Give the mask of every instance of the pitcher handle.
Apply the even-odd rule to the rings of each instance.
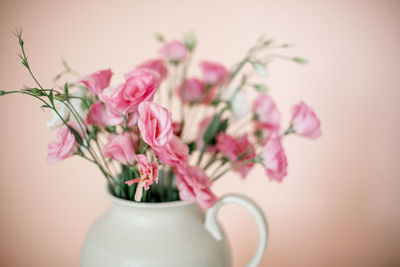
[[[214,206],[210,208],[207,212],[205,220],[205,227],[215,239],[220,240],[223,238],[223,234],[222,230],[219,225],[216,218],[219,208],[225,204],[231,203],[235,203],[240,205],[247,209],[256,221],[259,233],[259,239],[258,246],[255,253],[252,258],[246,266],[249,267],[256,267],[260,262],[265,252],[267,244],[268,238],[268,225],[265,217],[261,209],[254,201],[249,198],[242,195],[236,194],[228,194],[219,199]]]

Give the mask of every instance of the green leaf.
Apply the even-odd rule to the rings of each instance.
[[[130,200],[134,200],[134,194],[136,190],[137,184],[134,184],[128,187],[128,196]]]
[[[67,82],[65,82],[64,87],[64,92],[68,100],[69,94],[69,87]]]
[[[191,154],[196,148],[196,142],[192,141],[194,142],[189,143],[188,146],[189,150],[189,154]]]
[[[296,57],[292,58],[293,61],[299,64],[308,64],[308,61],[306,59],[298,57]]]
[[[228,127],[229,123],[229,121],[230,120],[226,119],[222,121],[219,126],[217,133],[221,132],[225,132]]]
[[[251,63],[254,68],[259,75],[265,77],[267,76],[267,71],[265,67],[261,62],[257,61],[252,61]]]
[[[219,128],[220,121],[220,114],[215,114],[217,115],[214,115],[211,121],[208,125],[203,135],[203,139],[205,143],[205,144],[209,144],[217,132]]]
[[[159,33],[156,33],[154,36],[156,40],[160,42],[161,43],[165,43],[165,39],[163,35]]]
[[[48,108],[52,109],[53,108],[48,105],[42,105],[41,108]]]
[[[2,90],[0,90],[0,96],[2,96],[6,94],[6,92]]]
[[[88,137],[88,142],[89,142],[97,135],[98,129],[97,127],[93,127],[93,131],[90,131]]]
[[[83,141],[81,136],[78,132],[77,130],[76,130],[68,124],[67,125],[68,129],[72,132],[75,138],[75,139],[80,146],[83,146]]]
[[[53,90],[50,90],[48,97],[50,102],[54,108],[54,94],[53,96],[54,92]]]
[[[267,90],[269,90],[267,86],[263,84],[254,84],[253,86],[256,91],[261,93],[265,93],[269,91]]]
[[[116,134],[116,127],[114,126],[107,126],[106,125],[105,130],[110,133]]]
[[[196,46],[196,40],[195,36],[193,32],[189,32],[184,35],[184,43],[188,50],[192,53]]]

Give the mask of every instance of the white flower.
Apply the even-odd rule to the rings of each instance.
[[[226,100],[229,101],[231,105],[231,109],[235,119],[239,120],[249,114],[250,110],[250,105],[249,103],[246,95],[240,88],[238,92],[236,88],[229,88],[226,96]]]
[[[66,121],[70,119],[71,119],[75,120],[74,116],[73,116],[67,106],[63,102],[56,100],[55,101],[55,106],[58,112],[62,118]],[[76,111],[79,115],[81,117],[85,120],[87,110],[85,108],[83,104],[82,100],[75,98],[71,98],[69,101],[72,106]],[[63,125],[63,121],[60,118],[56,113],[57,112],[53,111],[52,112],[53,117],[46,123],[46,126],[50,129],[55,129]],[[82,97],[84,96],[84,92],[81,90],[78,91],[69,95],[73,96]]]
[[[60,115],[64,120],[68,120],[70,113],[66,105],[61,102],[62,101],[55,100],[54,103],[57,110]],[[55,129],[63,125],[63,122],[53,109],[52,114],[53,115],[52,119],[47,122],[46,125],[49,129]]]

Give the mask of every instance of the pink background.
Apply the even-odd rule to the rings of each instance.
[[[146,58],[155,56],[158,45],[153,39],[153,33],[160,32],[171,38],[179,38],[185,31],[194,29],[200,42],[195,59],[213,59],[229,65],[237,61],[260,34],[264,33],[280,41],[298,44],[287,54],[304,56],[312,63],[306,66],[277,61],[269,70],[268,83],[283,115],[284,121],[289,121],[291,105],[303,99],[314,107],[322,120],[323,136],[316,143],[302,138],[287,138],[284,143],[289,160],[289,175],[282,184],[269,182],[260,168],[255,169],[244,182],[236,176],[227,177],[214,185],[214,189],[220,195],[226,192],[239,192],[250,196],[261,205],[269,220],[271,235],[268,249],[261,266],[365,266],[400,266],[400,193],[400,104],[400,53],[400,3],[395,1],[116,1],[107,3],[100,1],[0,1],[0,90],[20,89],[23,83],[33,85],[17,57],[18,45],[11,31],[17,26],[23,27],[27,50],[31,64],[39,79],[49,86],[54,75],[60,71],[62,57],[83,74],[110,66],[119,76]],[[37,102],[27,97],[8,96],[0,98],[0,237],[0,266],[79,266],[79,255],[85,234],[91,223],[111,205],[104,193],[104,179],[95,167],[79,159],[71,159],[52,167],[46,164],[47,143],[56,135],[44,127],[48,116],[40,110]],[[232,244],[234,266],[243,266],[255,250],[257,239],[255,224],[247,213],[239,207],[229,206],[222,210],[220,217]]]

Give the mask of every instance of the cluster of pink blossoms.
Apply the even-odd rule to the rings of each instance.
[[[196,150],[200,153],[208,153],[223,162],[231,162],[232,170],[238,172],[244,179],[256,163],[262,163],[270,179],[280,181],[287,175],[287,161],[281,140],[286,134],[293,133],[314,139],[321,135],[320,122],[312,109],[303,102],[293,107],[290,127],[284,132],[281,127],[281,115],[271,97],[265,94],[258,95],[252,105],[254,131],[234,136],[225,129],[216,132],[212,142],[205,142],[204,136],[214,116],[205,116],[198,125],[184,125],[180,122],[173,121],[171,112],[153,100],[162,83],[169,75],[168,64],[177,65],[185,62],[190,52],[181,41],[173,41],[164,45],[159,51],[161,58],[146,61],[124,75],[125,81],[117,85],[110,85],[113,72],[109,69],[101,70],[84,77],[77,81],[89,88],[93,101],[87,112],[83,126],[74,120],[59,129],[56,140],[49,145],[48,163],[52,164],[76,154],[85,155],[88,144],[86,142],[89,128],[108,135],[107,142],[101,149],[104,157],[137,170],[139,175],[133,179],[124,182],[129,186],[137,184],[135,200],[140,201],[143,195],[143,190],[148,190],[152,184],[159,182],[159,164],[168,166],[176,176],[175,182],[181,200],[197,201],[202,208],[206,209],[212,206],[217,198],[211,190],[212,180],[206,171],[206,167],[189,163],[192,155],[188,146],[181,137],[182,127],[196,128],[198,132],[195,140]],[[223,65],[215,62],[202,61],[199,65],[202,74],[202,78],[186,77],[172,89],[187,108],[197,104],[211,106],[217,99],[220,88],[229,85],[231,75]],[[75,129],[85,143],[79,145],[71,129]],[[113,127],[113,131],[108,130]]]

